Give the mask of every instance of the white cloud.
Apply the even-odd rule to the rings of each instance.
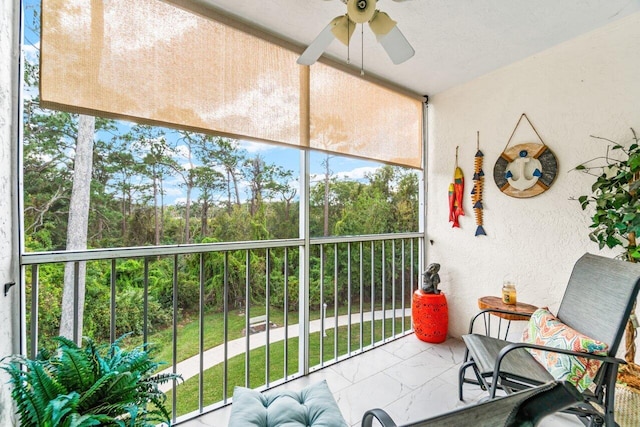
[[[261,142],[256,142],[240,140],[239,143],[240,148],[245,149],[248,153],[252,154],[269,151],[274,150],[279,147],[269,144]]]
[[[375,173],[378,169],[378,167],[361,167],[353,169],[336,172],[332,172],[331,178],[337,178],[338,180],[353,181],[362,181],[366,179],[366,175]],[[320,182],[324,180],[324,173],[316,173],[310,175],[311,182],[314,183]]]
[[[175,153],[174,158],[181,159],[189,159],[190,155],[190,151],[186,145],[179,145],[174,149]]]
[[[24,44],[23,47],[23,53],[25,60],[29,62],[36,63],[38,62],[40,47],[40,42],[38,41],[37,43],[33,44]]]
[[[184,162],[180,164],[180,165],[183,170],[189,170],[193,168],[194,166],[190,163],[187,161]]]
[[[165,196],[166,197],[182,196],[184,193],[182,189],[181,188],[172,186],[167,188],[167,187],[164,188]],[[185,197],[183,202],[187,200]]]
[[[357,181],[365,179],[366,175],[375,173],[378,169],[378,167],[361,167],[350,170],[344,171],[339,172],[335,174],[339,179],[350,180],[355,180]]]

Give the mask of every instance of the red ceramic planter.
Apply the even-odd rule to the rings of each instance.
[[[430,294],[424,293],[419,289],[414,292],[412,302],[412,323],[415,334],[417,338],[423,341],[431,343],[440,343],[446,340],[448,329],[448,307],[446,298],[444,293],[436,294]]]

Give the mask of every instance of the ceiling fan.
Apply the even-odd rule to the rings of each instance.
[[[347,13],[333,19],[312,42],[297,60],[297,64],[310,65],[316,62],[332,41],[336,38],[348,46],[351,37],[357,24],[368,23],[377,40],[383,47],[394,64],[399,64],[411,58],[416,52],[398,28],[395,21],[391,19],[389,15],[376,9],[377,0],[340,0],[348,6]],[[405,0],[393,0],[399,2]]]

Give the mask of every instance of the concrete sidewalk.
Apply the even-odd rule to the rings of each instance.
[[[247,338],[249,342],[249,348],[252,350],[266,345],[267,333],[264,331],[230,341],[227,345],[227,359],[245,353],[247,346]],[[200,374],[200,356],[196,355],[178,363],[176,367],[176,372],[182,375],[183,381]],[[206,370],[224,361],[224,345],[219,345],[203,352],[203,370]],[[285,340],[285,327],[278,327],[269,329],[269,340],[271,344]],[[288,338],[299,337],[299,327],[297,323],[287,326]],[[310,321],[310,333],[321,332],[321,319]],[[325,322],[325,330],[334,329],[336,321],[336,317],[326,317]],[[402,314],[402,309],[391,310],[385,310],[385,320]],[[347,326],[349,315],[340,315],[338,319],[338,327]],[[161,385],[159,389],[166,393],[173,388],[173,381]],[[351,325],[359,324],[361,320],[361,314],[351,314]],[[372,312],[367,312],[362,315],[362,322],[369,322],[372,318]],[[374,320],[382,320],[383,310],[374,311]],[[410,318],[411,314],[411,308],[404,308],[404,316]],[[170,373],[174,371],[171,366],[159,373]]]

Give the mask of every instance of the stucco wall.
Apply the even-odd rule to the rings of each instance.
[[[17,349],[13,347],[13,335],[16,325],[13,320],[17,314],[18,294],[19,286],[14,286],[7,297],[4,296],[4,283],[16,280],[13,276],[11,266],[13,250],[12,241],[12,191],[13,187],[12,174],[12,163],[14,158],[12,141],[16,140],[13,119],[16,114],[16,94],[15,90],[17,57],[16,42],[17,24],[16,1],[2,1],[0,5],[0,326],[0,358],[6,355],[14,353]],[[10,408],[11,402],[9,393],[5,384],[8,378],[0,372],[0,426],[12,425]]]
[[[450,334],[458,336],[466,332],[471,314],[477,312],[477,297],[484,295],[499,295],[504,276],[515,278],[519,300],[557,310],[573,264],[585,251],[598,253],[598,247],[588,239],[589,217],[572,198],[589,193],[594,178],[570,170],[580,163],[604,154],[606,144],[589,137],[595,135],[622,141],[631,139],[630,126],[640,132],[640,48],[640,14],[636,14],[465,84],[431,97],[429,111],[428,198],[427,235],[434,243],[428,247],[428,261],[441,263],[442,288],[448,297],[450,313]],[[529,199],[511,198],[500,192],[493,179],[493,168],[522,112],[526,113],[558,160],[559,170],[554,184],[547,192]],[[484,154],[485,187],[484,200],[484,222],[487,236],[474,237],[475,225],[470,194],[476,145],[476,131],[480,131],[480,147]],[[466,214],[461,220],[461,229],[453,229],[448,221],[447,189],[454,175],[455,146],[459,146],[459,164],[464,170],[466,181],[464,203]],[[522,123],[511,144],[538,141],[526,123]],[[616,253],[604,250],[603,254],[611,256]]]

